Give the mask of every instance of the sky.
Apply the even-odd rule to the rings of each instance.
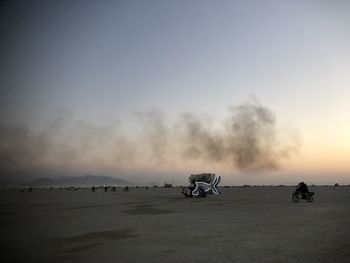
[[[163,181],[186,182],[190,173],[211,171],[223,176],[228,184],[266,184],[293,183],[302,180],[311,183],[350,183],[350,19],[350,1],[185,1],[1,1],[0,6],[0,122],[1,126],[0,165],[1,175],[83,175],[88,173],[108,175],[144,182]]]

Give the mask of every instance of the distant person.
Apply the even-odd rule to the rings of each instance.
[[[95,186],[92,186],[92,192],[95,192]]]
[[[106,183],[104,187],[105,192],[107,192],[107,189],[108,187]]]
[[[29,192],[32,192],[33,190],[31,186],[30,185]]]
[[[299,193],[301,193],[304,198],[305,196],[305,195],[309,193],[308,187],[304,182],[300,182],[297,186],[296,188],[296,192]]]
[[[125,186],[124,191],[129,191],[129,187],[127,186]]]
[[[116,190],[116,185],[115,183],[112,190],[115,192]]]

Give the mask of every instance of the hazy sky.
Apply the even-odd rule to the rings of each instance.
[[[146,136],[153,145],[169,139],[169,130],[183,120],[184,113],[210,120],[211,132],[230,116],[230,107],[250,102],[272,111],[276,122],[275,132],[283,144],[298,143],[298,150],[282,159],[278,170],[248,173],[232,167],[221,167],[221,163],[206,163],[205,169],[224,174],[226,181],[231,183],[252,182],[264,183],[293,182],[302,179],[309,182],[350,182],[350,1],[179,1],[2,1],[0,5],[0,115],[2,126],[7,127],[3,137],[20,126],[27,125],[31,132],[17,132],[18,137],[26,136],[25,143],[7,145],[3,141],[1,155],[28,144],[38,148],[50,146],[57,150],[66,141],[83,141],[76,148],[70,143],[70,150],[81,157],[63,159],[59,153],[46,158],[44,167],[72,167],[66,171],[92,172],[118,175],[122,166],[123,173],[146,173],[152,181],[163,176],[169,180],[175,173],[186,178],[187,173],[201,171],[198,163],[187,164],[176,157],[176,134],[170,135],[173,153],[160,151],[155,154],[172,156],[172,161],[150,163],[129,144],[147,147],[141,143]],[[102,158],[97,162],[95,157],[111,155],[108,138],[113,138],[118,151],[118,160],[122,165],[111,166],[114,159]],[[59,135],[39,147],[34,141],[45,133],[46,138],[55,132]],[[57,120],[72,128],[57,133]],[[28,165],[40,169],[43,161],[39,157]],[[155,138],[154,127],[167,135],[163,138]],[[96,145],[84,148],[87,141],[95,140]],[[2,156],[1,165],[7,165],[7,159]]]

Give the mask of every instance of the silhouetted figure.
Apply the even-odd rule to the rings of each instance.
[[[125,186],[124,191],[129,191],[129,187],[127,186]]]
[[[112,189],[115,193],[116,190],[116,185],[114,185]]]
[[[148,186],[144,187],[147,189],[145,190],[148,190]]]
[[[108,189],[107,183],[104,187],[105,192],[107,192],[107,187]]]
[[[95,192],[95,186],[92,186],[92,192]]]
[[[305,195],[309,193],[309,191],[307,185],[303,182],[302,182],[298,184],[296,188],[296,193],[301,193],[304,198],[305,196]]]
[[[33,190],[31,186],[29,189],[29,192],[32,192]]]

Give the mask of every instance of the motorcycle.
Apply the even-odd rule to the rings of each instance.
[[[307,201],[308,202],[313,202],[313,198],[314,192],[303,193],[299,192],[294,192],[292,195],[292,201],[295,202],[299,202],[300,199],[303,199]]]

